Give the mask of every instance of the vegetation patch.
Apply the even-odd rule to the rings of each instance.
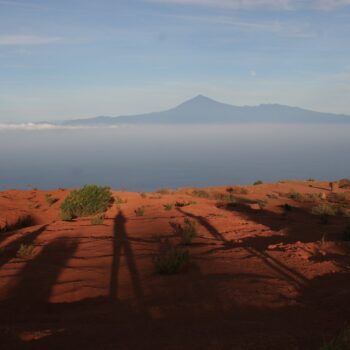
[[[139,217],[144,216],[145,212],[145,207],[143,206],[141,207],[140,207],[136,209],[135,208],[135,212],[134,210],[135,215]]]
[[[169,211],[172,209],[173,209],[174,205],[173,203],[167,203],[163,205],[164,209],[164,210]]]
[[[92,225],[102,225],[104,223],[104,219],[105,219],[104,215],[100,215],[96,216],[90,219],[92,220],[90,221]]]
[[[171,191],[169,189],[163,188],[158,190],[157,189],[156,193],[164,195],[171,194]]]
[[[321,201],[323,196],[323,194],[321,193],[310,193],[304,194],[304,195],[294,190],[290,190],[286,195],[286,197],[301,203],[308,202],[312,203]]]
[[[196,204],[196,202],[194,201],[178,201],[175,203],[175,207],[184,207]]]
[[[181,239],[181,243],[185,245],[188,245],[192,243],[193,238],[197,237],[198,235],[196,224],[196,222],[185,217],[183,225],[179,224],[175,224],[174,227],[176,233],[180,235]]]
[[[21,244],[16,254],[16,257],[21,259],[26,258],[32,256],[34,251],[34,247],[33,245]]]
[[[257,203],[259,205],[260,209],[261,209],[265,208],[268,203],[268,201],[266,200],[257,200],[256,204]]]
[[[326,342],[321,346],[320,350],[349,350],[350,348],[350,327],[345,327],[335,338],[328,342]]]
[[[106,211],[111,204],[113,199],[111,191],[109,187],[102,187],[94,185],[87,185],[80,189],[72,191],[68,197],[64,201],[61,205],[61,216],[62,220],[70,220],[74,218],[79,217],[97,214]]]
[[[249,192],[247,188],[243,187],[238,187],[239,186],[235,187],[230,187],[225,190],[229,193],[241,194],[245,195],[250,193]]]
[[[259,185],[263,184],[263,181],[262,180],[258,180],[254,182],[253,185]]]
[[[204,190],[200,190],[196,189],[192,191],[192,196],[194,196],[200,198],[210,198],[210,194],[206,191]]]
[[[189,251],[181,247],[172,245],[169,241],[167,241],[161,245],[160,250],[158,254],[154,259],[155,268],[157,273],[162,274],[174,274],[179,272],[188,265],[190,260],[190,256]]]
[[[114,202],[118,205],[122,204],[126,204],[127,202],[127,200],[125,199],[120,198],[122,197],[116,196],[114,198]]]
[[[49,194],[46,194],[45,197],[46,202],[50,205],[52,205],[58,201],[58,199],[51,196],[53,195]]]
[[[14,222],[13,223],[9,223],[6,221],[4,225],[0,227],[0,233],[5,233],[17,230],[22,228],[29,227],[35,224],[33,218],[29,215],[25,215],[27,216],[20,217]]]
[[[216,200],[224,202],[235,203],[237,202],[237,198],[231,193],[226,194],[224,193],[220,193],[218,192],[213,194],[213,198]]]

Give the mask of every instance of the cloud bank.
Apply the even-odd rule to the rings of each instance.
[[[280,10],[314,9],[321,10],[333,10],[341,7],[350,5],[350,0],[312,0],[308,1],[298,0],[145,0],[149,2],[168,4],[190,5],[193,6],[205,6],[226,8],[233,9],[257,9],[266,8]]]
[[[59,42],[63,40],[61,37],[54,37],[32,36],[10,35],[0,35],[0,45],[42,45],[51,44]]]

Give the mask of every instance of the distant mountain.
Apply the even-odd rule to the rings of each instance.
[[[339,123],[350,122],[350,116],[335,114],[317,112],[299,108],[286,106],[275,104],[267,104],[256,106],[246,106],[240,107],[218,102],[205,96],[200,95],[181,104],[174,108],[164,111],[138,115],[113,117],[103,116],[87,119],[68,120],[59,124],[66,125],[87,125],[91,126],[96,125],[135,124],[197,124],[220,123],[250,123],[254,122],[273,123]]]

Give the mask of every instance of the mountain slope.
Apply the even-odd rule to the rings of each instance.
[[[317,112],[294,107],[285,106],[276,104],[270,104],[255,106],[246,106],[240,107],[218,102],[207,97],[200,95],[181,104],[174,108],[164,111],[130,116],[111,117],[103,116],[87,119],[68,120],[62,123],[65,125],[103,125],[126,124],[181,124],[186,123],[190,124],[211,123],[235,123],[266,122],[291,123],[295,122],[318,123],[329,123],[350,122],[350,117],[345,115]]]

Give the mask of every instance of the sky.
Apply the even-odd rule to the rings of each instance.
[[[219,101],[236,105],[257,105],[265,103],[276,103],[302,107],[319,111],[350,114],[350,0],[94,0],[0,0],[0,122],[50,121],[92,117],[102,115],[115,116],[151,112],[170,108],[201,93]]]

